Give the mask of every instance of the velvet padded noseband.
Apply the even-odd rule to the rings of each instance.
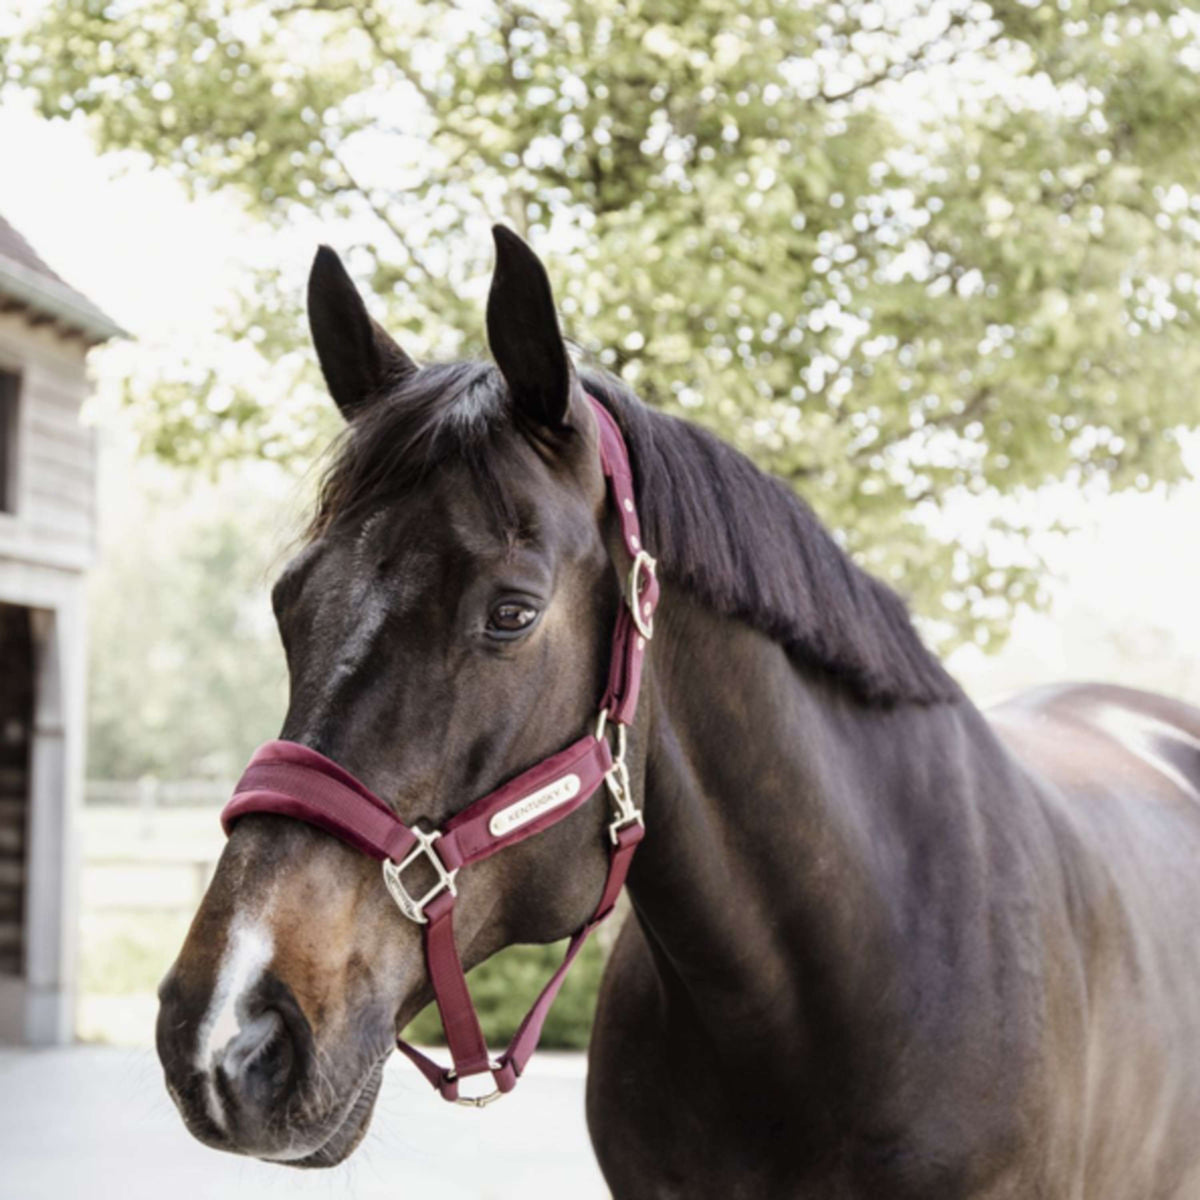
[[[625,759],[626,729],[636,713],[644,656],[660,594],[654,563],[642,543],[627,446],[615,421],[601,404],[587,397],[599,427],[601,463],[618,517],[624,546],[632,561],[612,641],[609,677],[595,730],[467,806],[432,833],[404,824],[388,804],[335,762],[302,745],[287,741],[269,741],[256,751],[220,818],[227,835],[238,818],[249,813],[274,813],[313,824],[382,863],[385,884],[403,914],[423,927],[425,958],[454,1066],[446,1069],[399,1038],[397,1044],[446,1099],[480,1107],[512,1089],[535,1049],[546,1017],[568,970],[590,933],[611,913],[626,878],[633,852],[644,835],[642,815],[633,802]],[[452,920],[458,871],[556,824],[589,800],[603,782],[617,812],[609,827],[609,867],[603,890],[590,920],[571,938],[565,957],[498,1060],[490,1058],[455,945]],[[412,897],[404,886],[403,871],[422,857],[436,872],[436,882],[423,897]],[[458,1080],[490,1071],[496,1090],[482,1097],[460,1097]],[[610,747],[609,732],[615,735],[616,754]]]

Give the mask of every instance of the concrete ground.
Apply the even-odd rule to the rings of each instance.
[[[189,1138],[164,1090],[157,1061],[150,1051],[83,1046],[49,1050],[0,1049],[0,1196],[5,1200],[71,1200],[75,1197],[118,1197],[122,1200],[227,1200],[320,1197],[332,1200],[427,1198],[450,1200],[603,1200],[608,1195],[590,1149],[583,1116],[583,1055],[537,1055],[515,1093],[482,1111],[445,1104],[407,1062],[391,1059],[369,1134],[347,1163],[331,1170],[303,1172],[211,1151]]]

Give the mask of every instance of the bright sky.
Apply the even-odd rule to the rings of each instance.
[[[191,201],[177,181],[132,154],[98,156],[83,121],[43,121],[22,101],[6,96],[0,111],[0,145],[4,146],[5,169],[0,175],[0,210],[30,241],[51,266],[140,338],[156,341],[207,323],[231,286],[240,263],[251,253],[254,229],[229,202],[211,196]]]
[[[230,201],[211,197],[192,199],[172,177],[129,155],[98,156],[82,123],[44,122],[19,102],[7,101],[0,109],[0,139],[6,169],[0,175],[0,211],[32,242],[49,264],[135,334],[136,339],[93,354],[100,393],[114,395],[117,382],[140,355],[169,355],[182,343],[204,342],[243,265],[279,254],[277,240],[264,255],[264,238],[279,238],[246,219]],[[1096,497],[1061,487],[1038,501],[1082,528],[1077,534],[1050,542],[1047,551],[1057,578],[1054,614],[1021,618],[1005,654],[991,660],[967,650],[952,663],[975,692],[986,697],[1016,686],[1065,677],[1110,677],[1200,696],[1200,441],[1190,447],[1192,481],[1168,495]],[[297,262],[306,265],[318,235],[314,228],[286,235]]]

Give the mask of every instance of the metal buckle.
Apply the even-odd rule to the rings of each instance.
[[[487,1107],[505,1094],[497,1086],[493,1091],[477,1097],[457,1096],[454,1101],[457,1105],[479,1109]],[[446,1075],[447,1081],[456,1081],[460,1078],[455,1070],[451,1068]],[[501,1069],[502,1064],[494,1060],[489,1060],[489,1068],[493,1073]]]
[[[653,636],[653,618],[644,614],[641,607],[640,583],[643,569],[650,579],[656,578],[656,560],[642,548],[636,554],[629,574],[626,600],[636,627],[641,635],[649,641]]]
[[[616,806],[618,815],[608,826],[610,840],[614,845],[618,844],[620,831],[633,824],[644,824],[642,813],[633,803],[627,767],[622,759],[614,763],[612,770],[605,776],[605,782]]]
[[[455,881],[458,869],[447,871],[440,857],[432,848],[433,844],[441,835],[438,831],[426,833],[419,828],[412,828],[418,843],[398,865],[390,859],[384,859],[382,865],[383,878],[389,892],[404,915],[418,924],[425,924],[429,920],[424,914],[425,907],[435,898],[447,889],[452,896],[457,896]],[[415,899],[409,894],[402,881],[402,872],[422,855],[427,857],[437,873],[438,879],[426,894],[419,899]]]
[[[625,759],[627,745],[626,727],[623,723],[613,722],[617,732],[616,746],[611,767],[603,778],[618,814],[608,827],[611,842],[616,845],[621,830],[634,823],[645,825],[642,814],[633,802],[630,781]],[[606,709],[601,709],[595,733],[597,740],[604,740],[607,729],[608,713]]]

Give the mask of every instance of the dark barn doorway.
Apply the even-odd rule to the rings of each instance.
[[[34,657],[30,610],[22,606],[0,603],[0,976],[21,977],[25,974],[25,905],[30,784],[30,757],[34,708]]]

